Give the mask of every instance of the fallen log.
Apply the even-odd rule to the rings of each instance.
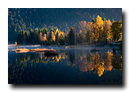
[[[41,49],[37,48],[35,49],[31,49],[30,52],[45,52],[48,51],[46,52],[55,51],[56,53],[56,50],[52,49]]]
[[[21,48],[15,50],[17,54],[18,53],[27,52],[31,51],[29,49]]]
[[[52,49],[44,49],[46,48],[42,49],[36,48],[37,49],[33,49],[29,50],[31,49],[20,48],[18,49],[13,50],[17,52],[16,53],[31,52],[45,52],[45,54],[57,55],[55,54],[57,54],[56,50]]]

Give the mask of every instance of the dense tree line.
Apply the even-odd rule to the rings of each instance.
[[[68,45],[85,44],[97,44],[95,45],[101,44],[103,45],[109,43],[109,42],[113,42],[117,41],[122,40],[122,22],[120,21],[111,22],[109,19],[107,20],[104,18],[102,18],[98,15],[95,22],[94,18],[93,20],[92,18],[92,22],[88,22],[84,21],[79,22],[78,29],[76,32],[76,26],[71,27],[71,29],[67,28],[66,32],[64,32],[60,31],[57,27],[51,28],[49,31],[48,29],[43,27],[43,28],[40,29],[36,28],[34,30],[30,29],[30,31],[27,31],[23,30],[19,31],[17,39],[18,44],[33,44],[50,45],[54,44],[61,45]]]
[[[34,30],[30,29],[30,31],[21,30],[18,34],[17,41],[18,44],[39,44],[44,45],[59,44],[60,43],[62,45],[66,44],[65,43],[65,38],[63,33],[58,31],[58,29],[50,29],[49,32],[47,28],[43,28],[41,29],[35,28]]]
[[[56,28],[51,28],[48,32],[48,29],[47,28],[43,28],[41,29],[35,28],[34,30],[30,29],[30,31],[23,30],[19,31],[17,38],[17,43],[20,44],[34,44],[49,45],[55,44],[60,45],[65,45],[65,41],[66,43],[66,44],[70,45],[74,45],[76,44],[75,40],[76,36],[75,37],[76,31],[75,32],[72,26],[71,29],[72,30],[70,30],[65,33],[59,30],[57,29],[59,28],[54,27]]]
[[[88,23],[85,21],[83,21],[79,22],[79,30],[78,28],[79,32],[77,34],[77,43],[85,43],[87,42],[89,44],[93,43],[96,44],[107,44],[109,42],[113,42],[117,41],[122,40],[122,21],[115,21],[111,22],[110,19],[106,20],[105,18],[102,18],[98,15],[95,22],[94,18],[93,20],[92,18],[92,22],[88,22]]]
[[[90,21],[91,21],[92,18],[96,18],[97,15],[99,14],[99,15],[108,19],[108,18],[112,20],[113,19],[118,20],[122,19],[122,9],[120,8],[121,9],[103,8],[91,8],[93,9],[87,8],[8,8],[8,42],[13,43],[16,41],[17,37],[19,31],[24,30],[30,31],[31,27],[34,31],[35,28],[42,28],[44,27],[49,29],[49,30],[55,26],[59,27],[57,28],[63,31],[61,32],[66,32],[68,26],[69,28],[74,25],[78,26],[78,22],[83,20]],[[75,29],[78,30],[78,27]]]

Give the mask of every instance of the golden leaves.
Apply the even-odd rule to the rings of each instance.
[[[90,25],[94,27],[91,27],[91,29],[90,28],[90,27],[89,25],[88,30],[89,28],[91,31],[93,41],[97,41],[98,39],[104,37],[102,36],[103,32],[103,22],[102,18],[98,15],[96,19],[96,22],[92,25],[92,23],[88,24]]]
[[[17,42],[15,42],[15,45],[17,45]]]
[[[81,35],[82,34],[82,30],[80,30],[79,34]]]
[[[119,41],[122,41],[122,33],[121,31]]]
[[[51,38],[52,36],[51,41],[55,41],[55,37],[54,32],[51,31]]]
[[[86,21],[83,21],[79,22],[79,23],[78,27],[79,25],[79,30],[80,30],[84,31],[82,32],[87,31],[87,22]]]
[[[45,33],[42,37],[42,32],[40,32],[38,38],[39,36],[39,40],[43,42],[43,41],[47,41],[47,37]]]
[[[64,36],[64,32],[59,32],[58,37],[60,37]]]
[[[79,65],[80,63],[79,69],[80,67],[80,70],[85,72],[89,70],[89,71],[92,70],[96,69],[97,71],[98,76],[101,77],[99,76],[103,75],[104,71],[106,70],[111,71],[113,67],[112,65],[112,61],[113,55],[111,52],[107,52],[106,54],[102,54],[94,53],[89,56],[87,56],[85,53],[82,57],[81,55],[79,59],[80,60]],[[87,57],[91,58],[89,59],[87,59]],[[90,61],[87,61],[88,60]]]
[[[103,25],[103,22],[102,18],[98,15],[96,19],[96,22],[94,24],[94,28],[97,28],[99,31],[100,26],[102,29]]]
[[[46,41],[47,41],[47,37],[45,33],[43,36],[43,40]]]
[[[55,35],[60,32],[59,31],[58,29],[57,29],[56,28]]]

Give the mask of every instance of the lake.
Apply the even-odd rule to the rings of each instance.
[[[23,53],[16,53],[15,51],[11,51],[11,49],[16,48],[13,46],[8,46],[8,83],[11,84],[122,84],[122,54],[119,49],[114,54],[112,50],[113,47],[107,46],[98,47],[90,46],[78,46],[74,47],[58,46],[19,46],[19,48],[25,48],[29,49],[38,48],[42,48],[55,49],[58,53],[58,55],[52,56],[45,56],[43,52],[37,53],[33,52]],[[97,52],[91,52],[90,50],[94,48],[101,50]]]

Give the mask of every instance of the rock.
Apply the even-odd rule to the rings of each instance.
[[[92,52],[96,52],[101,50],[94,49],[89,50]]]
[[[44,55],[47,56],[55,56],[59,54],[55,51],[45,51]]]

